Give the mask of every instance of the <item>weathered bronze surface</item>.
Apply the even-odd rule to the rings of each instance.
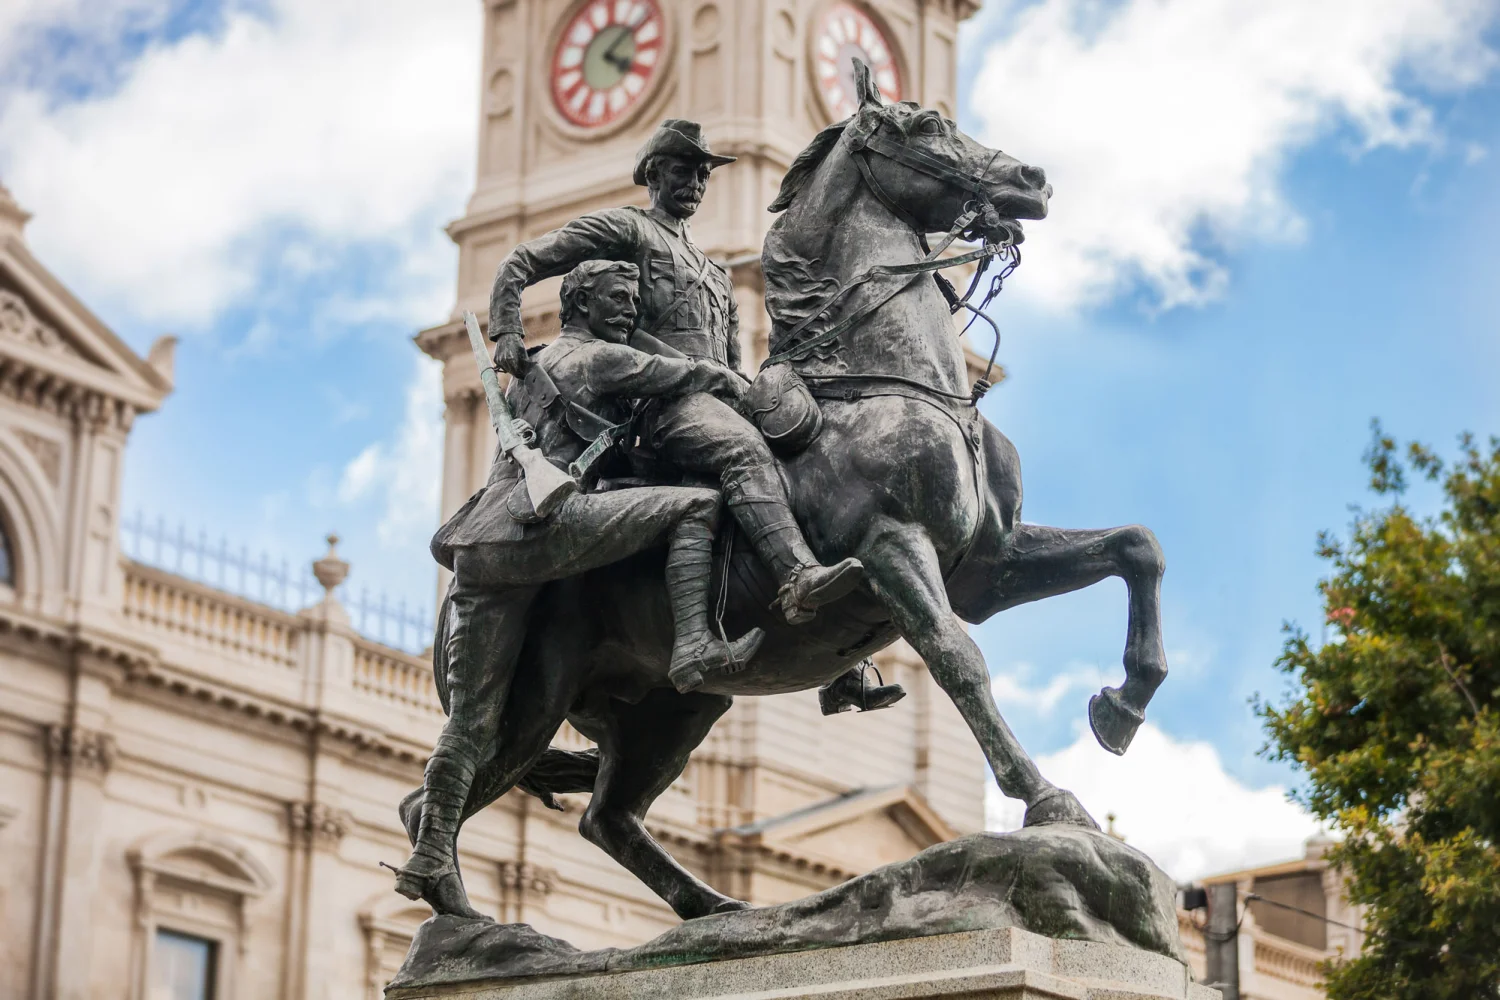
[[[547,519],[530,508],[515,463],[500,457],[486,486],[438,533],[433,551],[456,575],[435,636],[434,674],[450,718],[421,788],[402,801],[402,816],[416,848],[397,885],[443,914],[472,918],[453,860],[460,822],[515,786],[544,797],[580,790],[593,793],[579,830],[689,919],[747,908],[686,872],[645,830],[644,816],[735,697],[823,688],[824,712],[886,706],[900,690],[863,691],[856,665],[900,636],[913,646],[975,734],[1005,795],[1024,800],[1032,857],[1063,859],[1080,838],[1098,846],[1097,825],[1072,794],[1045,779],[996,710],[984,657],[956,618],[977,623],[1004,609],[1120,576],[1129,588],[1123,682],[1089,701],[1090,725],[1106,750],[1124,753],[1167,671],[1160,628],[1161,549],[1147,528],[1061,529],[1022,522],[1019,458],[1013,445],[979,413],[951,316],[971,304],[938,274],[952,262],[1016,261],[1023,220],[1045,218],[1051,191],[1042,171],[970,139],[937,112],[907,102],[887,107],[858,64],[859,112],[819,134],[786,173],[762,256],[773,355],[756,389],[737,373],[737,315],[726,275],[693,245],[688,224],[718,163],[694,123],[668,120],[636,164],[652,207],[595,213],[514,250],[497,273],[489,318],[497,366],[512,373],[515,409],[535,423],[539,449],[560,468],[591,454],[581,491]],[[564,273],[563,338],[531,358],[520,339],[519,292],[533,280]],[[1061,878],[1085,897],[1106,889],[1120,899],[1152,896],[1164,877],[1145,860],[1116,872],[1106,844]],[[1145,915],[1106,908],[1090,917],[1144,947],[1159,947],[1129,929]],[[572,754],[547,745],[565,719],[599,746],[596,752]],[[779,459],[751,420],[773,429]],[[603,426],[630,429],[600,445]],[[750,915],[721,926],[761,927]],[[709,591],[722,613],[706,615]],[[941,850],[978,849],[968,840]]]
[[[1048,829],[1032,828],[1009,834],[978,834],[933,847],[904,862],[889,865],[807,898],[789,903],[691,920],[636,948],[583,951],[525,926],[437,916],[420,926],[406,963],[390,987],[395,990],[513,977],[574,975],[676,965],[980,930],[1018,928],[1051,937],[1130,946],[1186,962],[1177,929],[1175,885],[1142,854],[1103,833],[1075,826]]]

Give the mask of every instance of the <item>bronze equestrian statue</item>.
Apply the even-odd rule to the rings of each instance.
[[[994,705],[984,656],[956,619],[979,623],[1001,610],[1119,577],[1127,584],[1129,607],[1123,682],[1092,697],[1087,714],[1098,741],[1113,753],[1125,752],[1167,671],[1160,626],[1161,549],[1147,528],[1063,529],[1022,523],[1019,458],[1013,445],[978,412],[951,317],[957,295],[930,278],[951,260],[976,260],[1021,242],[1020,220],[1045,218],[1051,190],[1042,171],[974,141],[938,113],[909,102],[885,106],[863,64],[855,62],[859,111],[820,133],[789,169],[771,210],[782,213],[766,236],[762,261],[772,325],[771,356],[743,404],[780,445],[786,500],[819,566],[861,566],[860,586],[821,605],[812,621],[789,622],[786,569],[741,537],[761,521],[725,523],[712,567],[715,592],[723,588],[722,636],[765,631],[757,654],[743,669],[713,673],[696,690],[679,691],[668,677],[676,635],[660,547],[547,584],[537,590],[484,760],[478,761],[459,822],[516,786],[538,795],[591,791],[580,832],[653,889],[684,919],[747,906],[705,885],[676,862],[647,832],[643,817],[736,696],[774,694],[824,686],[899,637],[909,642],[966,719],[1005,794],[1026,802],[1025,824],[1096,824],[1072,794],[1045,780]],[[459,619],[448,605],[440,619],[433,660],[441,693],[451,670],[449,640]],[[547,745],[566,719],[599,750],[572,754]],[[527,369],[518,339],[501,335],[496,361],[513,372]],[[401,805],[408,832],[417,841],[425,794],[418,788]],[[938,256],[960,235],[982,246],[951,259]],[[492,332],[507,333],[508,307],[492,313]],[[733,299],[718,299],[727,326]],[[927,233],[948,233],[934,250]]]

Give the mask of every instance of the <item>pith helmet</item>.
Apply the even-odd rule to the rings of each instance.
[[[657,155],[667,155],[709,162],[710,168],[716,168],[735,161],[735,157],[713,154],[703,137],[701,125],[697,122],[681,119],[665,119],[636,155],[633,176],[634,184],[646,185],[645,169],[650,158]]]

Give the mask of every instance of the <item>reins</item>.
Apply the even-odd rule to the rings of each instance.
[[[979,248],[945,259],[938,258],[990,208],[983,195],[984,176],[1000,153],[997,149],[978,173],[964,173],[919,150],[886,140],[854,122],[845,132],[842,140],[869,190],[882,205],[915,233],[926,256],[912,264],[874,264],[851,277],[785,335],[784,341],[795,341],[809,326],[854,289],[877,277],[901,277],[905,279],[820,333],[769,356],[760,367],[806,358],[811,351],[837,339],[907,288],[922,274],[934,275],[953,315],[963,308],[974,314],[958,336],[966,332],[976,319],[983,319],[994,331],[995,339],[984,376],[976,380],[969,394],[953,393],[904,376],[880,373],[799,374],[805,381],[872,380],[902,384],[940,398],[966,401],[975,407],[988,390],[1000,341],[998,325],[983,311],[1000,291],[1004,281],[1020,264],[1020,254],[1011,237],[994,243],[985,235]],[[973,195],[935,248],[930,249],[921,224],[890,197],[876,179],[867,159],[873,152],[966,191]],[[966,292],[960,297],[939,271],[977,261],[978,266]],[[977,308],[969,303],[991,261],[998,257],[1006,261]]]

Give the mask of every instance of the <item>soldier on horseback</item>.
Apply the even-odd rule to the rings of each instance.
[[[495,365],[514,375],[525,375],[528,363],[521,323],[520,300],[523,289],[538,280],[566,273],[585,260],[628,260],[639,267],[641,288],[640,341],[658,341],[679,353],[739,374],[740,356],[737,307],[728,274],[692,242],[688,221],[700,206],[711,170],[735,160],[711,152],[696,122],[668,118],[636,156],[633,179],[649,191],[650,209],[626,207],[587,214],[560,229],[516,246],[499,267],[491,293],[489,336],[496,341]],[[811,620],[817,607],[846,594],[860,582],[861,564],[849,557],[829,567],[819,564],[792,513],[788,490],[771,451],[756,428],[722,397],[696,390],[646,407],[640,433],[660,458],[681,470],[721,483],[730,512],[779,585],[777,601],[787,621],[796,624]]]

